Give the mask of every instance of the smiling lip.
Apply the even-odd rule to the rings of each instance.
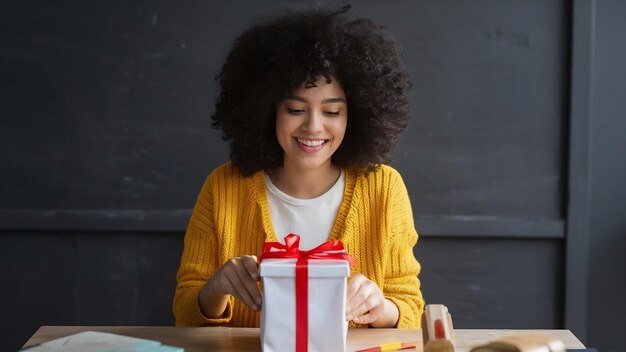
[[[316,152],[322,149],[327,144],[329,140],[327,139],[319,139],[299,138],[295,137],[295,140],[300,149],[308,153],[311,153]],[[308,143],[306,144],[303,143]]]

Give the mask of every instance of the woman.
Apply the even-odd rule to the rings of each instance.
[[[221,91],[213,117],[213,127],[222,129],[224,139],[230,141],[230,161],[214,170],[203,185],[187,229],[173,306],[177,325],[198,325],[221,324],[242,327],[258,327],[262,300],[258,285],[257,257],[265,241],[281,241],[289,232],[301,235],[301,248],[310,249],[328,240],[341,240],[348,251],[359,263],[348,282],[346,318],[352,327],[419,327],[424,304],[417,276],[421,268],[411,252],[417,238],[407,191],[399,174],[386,164],[399,134],[406,128],[409,115],[407,91],[411,84],[397,45],[384,31],[369,20],[349,18],[346,8],[339,12],[312,10],[288,14],[250,28],[236,40],[220,74]]]

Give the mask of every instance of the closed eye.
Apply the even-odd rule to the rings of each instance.
[[[304,113],[304,110],[298,109],[292,109],[288,108],[287,110],[289,114],[296,115],[298,115]]]
[[[327,115],[332,116],[336,116],[340,115],[340,111],[325,111],[324,113]]]

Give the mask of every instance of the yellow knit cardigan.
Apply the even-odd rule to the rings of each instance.
[[[199,307],[198,294],[209,277],[215,273],[220,266],[233,257],[245,255],[260,255],[264,241],[278,241],[273,228],[267,197],[263,170],[245,178],[229,162],[214,170],[207,178],[200,192],[185,234],[183,254],[177,276],[177,283],[173,303],[173,309],[177,326],[223,325],[238,327],[259,327],[259,314],[249,309],[231,296],[223,317],[216,319],[210,319],[204,316]],[[329,236],[329,240],[340,240],[358,263],[351,274],[362,273],[380,287],[385,297],[393,302],[399,309],[398,328],[419,328],[424,304],[417,275],[421,269],[412,252],[418,236],[415,230],[410,203],[406,188],[399,173],[389,166],[381,165],[377,170],[366,175],[353,170],[346,170],[346,179],[343,199],[334,225]],[[351,327],[365,326],[350,322]]]

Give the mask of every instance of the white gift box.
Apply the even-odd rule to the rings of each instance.
[[[345,319],[347,278],[350,272],[348,261],[342,260],[328,260],[308,259],[308,352],[325,351],[345,351],[348,325]],[[262,347],[265,352],[296,351],[296,290],[295,277],[296,259],[264,259],[260,265],[260,275],[262,279],[263,295],[263,304],[261,312],[260,330]]]

